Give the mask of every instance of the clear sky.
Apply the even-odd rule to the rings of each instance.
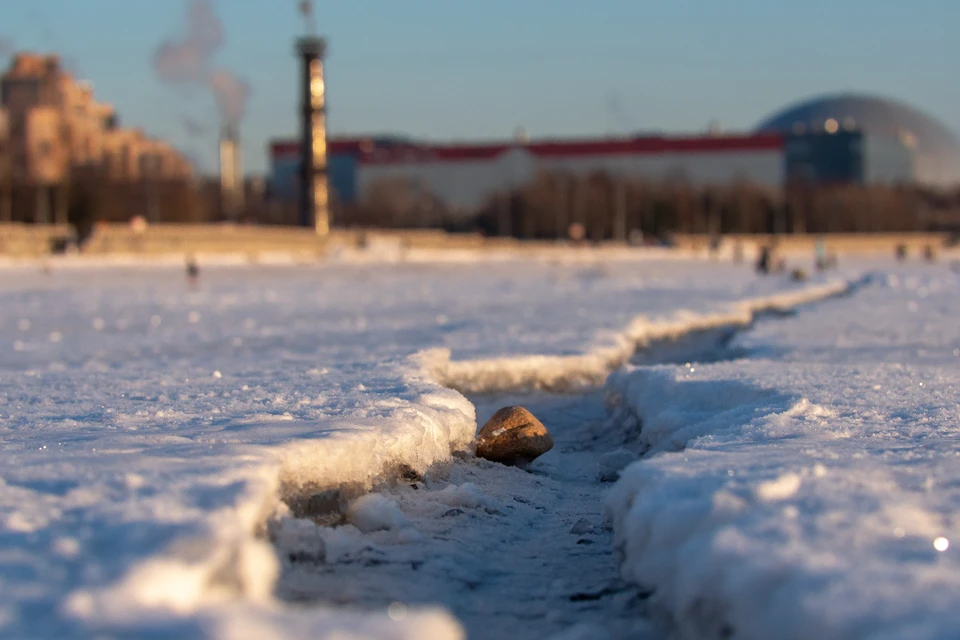
[[[960,20],[960,0],[494,0],[318,0],[316,11],[320,31],[329,38],[328,79],[329,122],[333,134],[397,132],[434,139],[508,137],[521,125],[532,136],[625,133],[639,131],[691,132],[716,119],[727,130],[747,129],[785,104],[823,92],[854,90],[880,94],[910,102],[960,132],[960,45],[955,33]],[[160,43],[183,30],[186,0],[0,0],[0,40],[18,49],[60,52],[80,77],[93,81],[98,98],[116,105],[124,123],[172,141],[209,169],[215,166],[219,120],[213,99],[206,91],[165,86],[153,68],[153,55]],[[292,52],[292,39],[304,30],[296,0],[212,0],[226,35],[214,61],[246,80],[253,89],[241,130],[248,171],[265,169],[267,140],[297,132],[297,64]]]

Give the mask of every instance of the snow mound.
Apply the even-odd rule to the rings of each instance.
[[[387,531],[400,529],[409,526],[409,522],[395,502],[380,494],[369,494],[362,496],[352,503],[347,513],[347,521],[357,527],[361,532],[366,533],[383,530]]]
[[[465,483],[461,485],[450,485],[439,491],[431,492],[430,497],[445,505],[452,507],[464,507],[473,509],[481,507],[492,510],[503,508],[499,501],[492,497],[487,495],[473,483]]]
[[[271,593],[279,571],[275,550],[260,535],[269,517],[286,503],[331,487],[351,486],[356,490],[368,490],[378,481],[392,477],[400,466],[424,474],[433,464],[448,462],[451,452],[467,448],[477,427],[473,405],[459,394],[424,380],[414,367],[400,367],[380,373],[390,380],[394,398],[375,409],[375,417],[323,426],[290,425],[298,437],[291,439],[278,432],[259,441],[281,440],[277,445],[246,456],[245,473],[237,478],[242,494],[232,506],[203,515],[196,535],[180,537],[160,553],[134,566],[119,582],[104,589],[78,589],[68,600],[68,613],[94,624],[123,625],[161,612],[201,618],[238,600],[267,612],[275,605]],[[355,499],[347,515],[349,522],[362,532],[402,529],[407,521],[395,504],[374,493]],[[321,558],[325,551],[323,537],[311,523],[286,521],[275,543],[285,553],[311,553]],[[277,422],[269,421],[244,427],[269,432]]]
[[[623,469],[636,460],[636,455],[625,449],[619,449],[608,453],[601,456],[598,465],[597,478],[602,482],[611,482],[618,479]]]
[[[651,601],[670,615],[681,638],[925,639],[960,637],[960,558],[951,542],[960,538],[960,466],[956,465],[958,369],[959,349],[945,349],[943,345],[960,345],[960,279],[942,274],[899,277],[910,285],[868,287],[855,296],[779,322],[762,324],[741,339],[753,357],[736,361],[692,366],[629,367],[612,375],[606,384],[611,428],[641,427],[638,437],[649,456],[627,467],[606,500],[605,515],[612,523],[624,578],[655,592]]]
[[[423,378],[413,364],[409,370],[396,374],[403,380],[402,386],[394,386],[391,392],[399,395],[389,401],[389,409],[365,419],[339,425],[337,429],[321,438],[300,438],[286,443],[274,451],[278,461],[282,498],[288,502],[331,488],[346,485],[356,485],[367,491],[379,480],[396,476],[399,468],[408,469],[422,475],[433,465],[449,462],[451,452],[467,450],[476,432],[475,409],[471,402],[457,392],[440,387]]]
[[[289,517],[289,513],[284,513],[284,517],[277,517],[271,520],[268,525],[272,542],[281,552],[286,554],[290,557],[298,559],[309,559],[317,562],[325,560],[327,556],[327,544],[323,533],[323,529],[311,520]]]

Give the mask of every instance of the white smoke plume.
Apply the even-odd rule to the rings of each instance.
[[[209,72],[208,82],[217,100],[223,119],[230,124],[237,124],[243,119],[247,102],[251,92],[249,85],[244,81],[225,69],[219,68]]]
[[[16,49],[15,44],[12,39],[4,36],[0,36],[0,58],[4,58],[10,56],[14,54]]]
[[[224,46],[225,38],[224,29],[211,0],[186,0],[187,4],[183,32],[164,41],[158,46],[153,59],[154,68],[161,81],[170,85],[188,87],[202,87],[210,91],[216,101],[223,119],[227,124],[236,125],[242,120],[251,91],[248,84],[228,70],[212,67],[213,56]]]
[[[183,115],[181,118],[181,123],[185,131],[193,138],[205,137],[208,133],[208,128],[203,122],[189,115]]]

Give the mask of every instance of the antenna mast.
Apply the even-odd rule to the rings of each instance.
[[[317,36],[317,28],[314,13],[313,0],[300,0],[299,6],[299,10],[304,19],[305,24],[308,36]]]

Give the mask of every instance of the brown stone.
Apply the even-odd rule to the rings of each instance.
[[[499,409],[481,429],[478,435],[476,453],[478,457],[508,465],[517,466],[528,464],[541,455],[553,448],[553,438],[543,424],[526,409],[520,406],[512,406]]]

